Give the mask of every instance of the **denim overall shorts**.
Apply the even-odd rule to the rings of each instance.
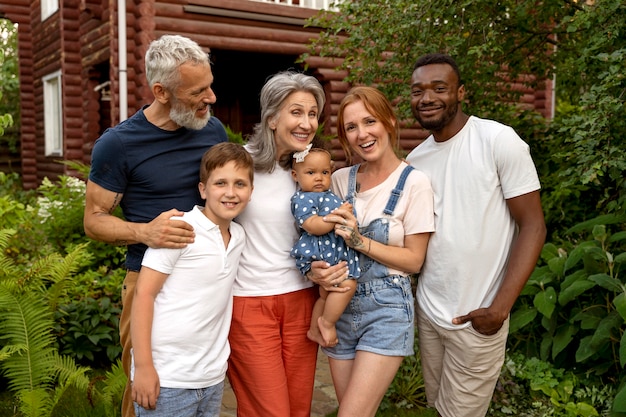
[[[414,301],[410,276],[390,275],[387,267],[361,253],[359,260],[362,274],[357,281],[357,286],[354,296],[336,325],[339,342],[336,346],[322,349],[330,358],[342,360],[354,359],[357,349],[387,356],[408,356],[414,354]],[[407,178],[413,167],[407,166],[403,171],[391,195],[381,216],[365,226],[359,226],[360,233],[364,236],[384,244],[388,244],[389,236],[389,220],[402,193]],[[359,165],[354,165],[349,172],[348,194],[346,200],[354,205],[356,189],[356,175]]]

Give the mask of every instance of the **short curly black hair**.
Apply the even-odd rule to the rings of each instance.
[[[459,82],[459,86],[463,84],[459,69],[457,64],[455,60],[450,56],[446,54],[440,53],[431,53],[420,56],[415,63],[413,68],[413,72],[418,68],[424,66],[434,64],[446,64],[451,66],[456,75]]]

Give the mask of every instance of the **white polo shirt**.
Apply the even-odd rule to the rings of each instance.
[[[148,249],[144,256],[142,265],[169,275],[155,301],[152,331],[152,345],[153,361],[162,387],[174,388],[195,389],[213,386],[224,380],[230,349],[228,337],[232,315],[232,288],[245,238],[243,228],[232,221],[230,227],[231,239],[226,249],[218,226],[212,223],[197,205],[192,211],[185,213],[181,219],[192,225],[196,236],[194,242],[183,249]]]

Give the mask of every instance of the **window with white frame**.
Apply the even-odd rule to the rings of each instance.
[[[43,78],[44,108],[44,122],[45,152],[46,156],[62,156],[63,149],[62,106],[61,79],[61,72],[57,71],[44,77]]]
[[[59,8],[59,1],[57,0],[41,0],[41,20],[43,21],[49,17],[56,12]]]

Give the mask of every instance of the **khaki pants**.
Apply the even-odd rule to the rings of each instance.
[[[496,335],[488,336],[480,334],[470,326],[462,329],[454,330],[443,329],[428,320],[419,307],[417,317],[419,346],[426,393],[429,406],[436,408],[441,417],[476,417],[485,416],[488,410],[496,383],[504,361],[509,325],[508,318]]]
[[[122,310],[119,323],[120,341],[122,348],[122,365],[125,373],[128,378],[123,397],[122,404],[122,417],[135,417],[130,380],[131,354],[131,347],[130,320],[132,303],[134,296],[135,287],[139,273],[134,271],[128,271],[124,281],[121,295],[122,305]]]

